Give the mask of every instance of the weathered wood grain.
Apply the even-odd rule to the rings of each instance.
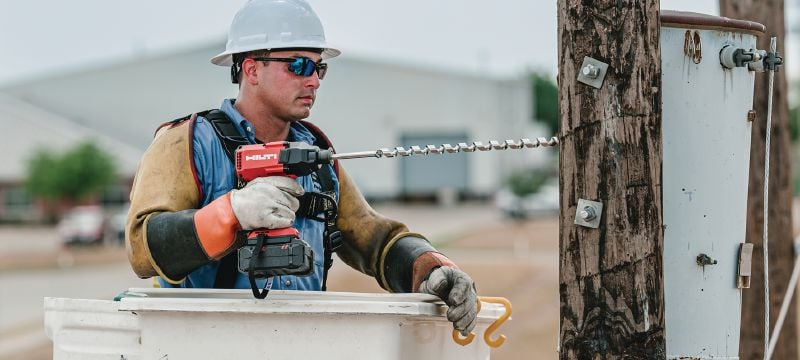
[[[664,306],[662,263],[663,242],[661,172],[662,155],[661,126],[661,69],[659,35],[659,1],[616,1],[558,0],[560,134],[561,188],[560,280],[561,317],[560,359],[665,359]],[[609,64],[609,70],[601,89],[596,89],[576,81],[584,56],[589,56]],[[577,203],[580,198],[604,203],[600,229],[592,229],[573,225]]]

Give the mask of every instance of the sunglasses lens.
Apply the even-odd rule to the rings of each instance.
[[[302,76],[311,76],[314,72],[317,64],[313,61],[309,59],[305,58],[303,59],[305,60],[304,64]]]
[[[327,64],[323,63],[319,64],[318,63],[316,69],[318,76],[318,77],[320,80],[324,79],[325,75],[327,71]]]
[[[327,69],[327,64],[321,63],[316,63],[312,60],[308,58],[302,57],[293,59],[295,60],[288,64],[288,70],[296,75],[306,77],[313,75],[315,71],[317,72],[319,79],[323,78]]]
[[[296,58],[293,62],[289,63],[288,66],[289,71],[290,71],[296,75],[303,75],[304,72],[304,68],[305,60],[304,58]]]

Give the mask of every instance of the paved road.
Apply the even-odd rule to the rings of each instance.
[[[150,286],[152,281],[137,279],[126,262],[108,265],[85,266],[73,268],[18,271],[6,271],[0,275],[0,358],[20,358],[18,352],[29,348],[49,343],[43,331],[43,321],[42,306],[44,297],[57,297],[103,299],[111,299],[119,292],[130,287]]]
[[[137,278],[126,263],[116,263],[118,264],[87,266],[63,269],[50,269],[21,272],[7,272],[0,275],[0,288],[2,292],[0,296],[0,333],[7,331],[18,325],[41,320],[42,301],[43,297],[57,297],[103,299],[110,299],[120,292],[130,287],[151,286],[151,281]]]
[[[30,253],[37,251],[46,253],[58,251],[61,246],[58,235],[53,227],[6,226],[0,228],[0,258],[10,256],[17,256]]]

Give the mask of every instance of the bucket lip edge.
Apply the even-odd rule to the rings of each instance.
[[[714,30],[737,30],[742,31],[756,35],[763,35],[766,31],[766,27],[762,24],[752,21],[735,19],[694,12],[670,10],[662,10],[660,13],[660,19],[663,27],[680,28],[694,28]]]
[[[181,289],[159,288],[131,288],[127,291],[139,296],[124,297],[119,301],[117,309],[121,311],[178,312],[200,312],[239,313],[244,312],[297,314],[301,313],[334,314],[373,314],[441,317],[446,308],[443,302],[434,295],[415,293],[366,293],[276,290],[271,291],[269,299],[257,300],[253,298],[250,290],[240,289]],[[478,317],[497,318],[504,313],[504,308],[501,304],[485,303]],[[265,306],[264,302],[270,302],[273,306]]]
[[[434,295],[419,293],[373,293],[351,292],[318,291],[282,290],[270,290],[270,299],[283,300],[295,300],[299,301],[314,300],[370,301],[379,303],[384,302],[441,303],[440,299]],[[156,298],[189,299],[216,299],[239,300],[252,300],[253,296],[249,289],[220,289],[198,288],[130,288],[127,292],[139,295],[133,297]]]
[[[332,315],[378,315],[433,318],[445,319],[446,308],[444,304],[420,302],[390,302],[327,300],[306,300],[290,299],[268,300],[252,300],[209,298],[188,299],[184,298],[124,298],[119,303],[119,311],[135,312],[140,315],[148,313],[170,313],[174,314],[205,313],[231,314],[232,313],[327,316]],[[498,304],[484,304],[478,316],[479,318],[498,319],[504,312],[503,306]]]

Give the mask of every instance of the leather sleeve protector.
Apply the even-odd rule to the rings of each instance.
[[[201,195],[195,176],[192,154],[192,135],[194,119],[175,125],[161,128],[140,161],[130,195],[131,204],[126,225],[126,244],[129,260],[134,271],[141,279],[159,275],[148,247],[147,234],[147,222],[156,214],[182,211],[188,209],[195,209],[200,205]]]
[[[437,251],[425,239],[412,236],[406,236],[397,240],[387,251],[383,264],[383,272],[385,279],[390,291],[397,293],[405,293],[412,292],[413,288],[412,280],[413,270],[413,266],[417,258],[424,253]]]

